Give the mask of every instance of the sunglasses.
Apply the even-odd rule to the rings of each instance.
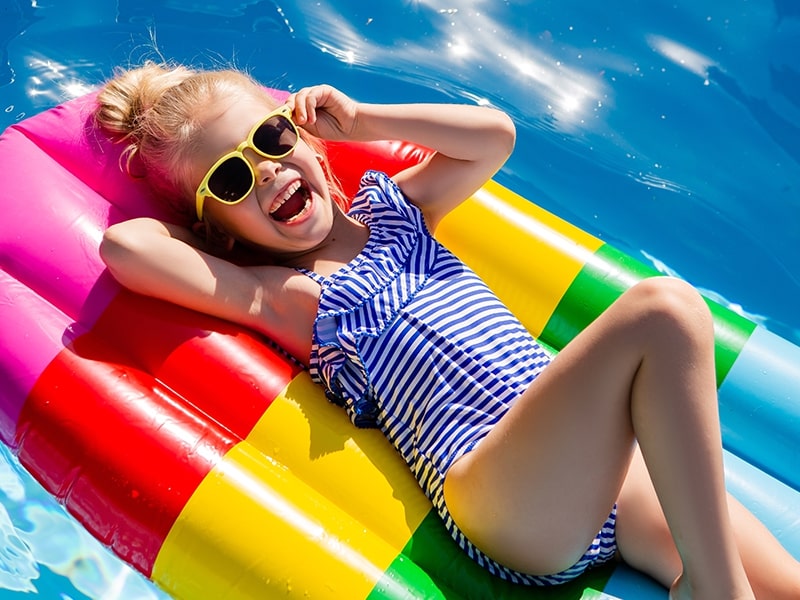
[[[203,221],[203,209],[205,197],[209,196],[227,205],[234,205],[243,201],[252,192],[257,177],[252,165],[243,154],[244,149],[250,148],[263,157],[275,160],[289,155],[296,147],[299,137],[298,129],[291,119],[291,108],[285,105],[269,114],[252,128],[247,138],[233,151],[220,157],[207,172],[196,191],[196,209],[198,220]]]

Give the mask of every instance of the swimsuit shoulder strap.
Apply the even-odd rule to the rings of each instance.
[[[296,271],[307,276],[317,283],[321,286],[325,281],[325,277],[311,270],[301,267],[295,267]]]

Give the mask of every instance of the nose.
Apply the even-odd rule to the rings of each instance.
[[[269,183],[275,179],[282,167],[281,162],[258,156],[258,158],[254,163],[254,170],[256,177],[256,184],[261,185]]]

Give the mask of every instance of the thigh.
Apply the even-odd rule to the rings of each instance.
[[[497,561],[521,571],[541,574],[562,571],[579,559],[608,516],[626,476],[634,445],[630,400],[633,382],[641,359],[635,328],[635,304],[621,299],[572,341],[548,366],[477,448],[460,458],[449,470],[445,482],[445,501],[458,527],[482,550]]]

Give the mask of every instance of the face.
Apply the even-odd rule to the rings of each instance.
[[[278,160],[264,158],[249,147],[242,152],[252,166],[256,176],[254,188],[242,202],[234,205],[224,204],[208,196],[203,205],[204,218],[245,244],[266,250],[276,256],[290,256],[313,250],[325,241],[333,225],[334,209],[326,179],[316,155],[301,139],[292,153]],[[253,126],[271,112],[273,107],[265,100],[242,96],[217,112],[209,113],[199,147],[192,164],[193,187],[198,186],[208,170],[220,157],[234,149],[246,138]]]

